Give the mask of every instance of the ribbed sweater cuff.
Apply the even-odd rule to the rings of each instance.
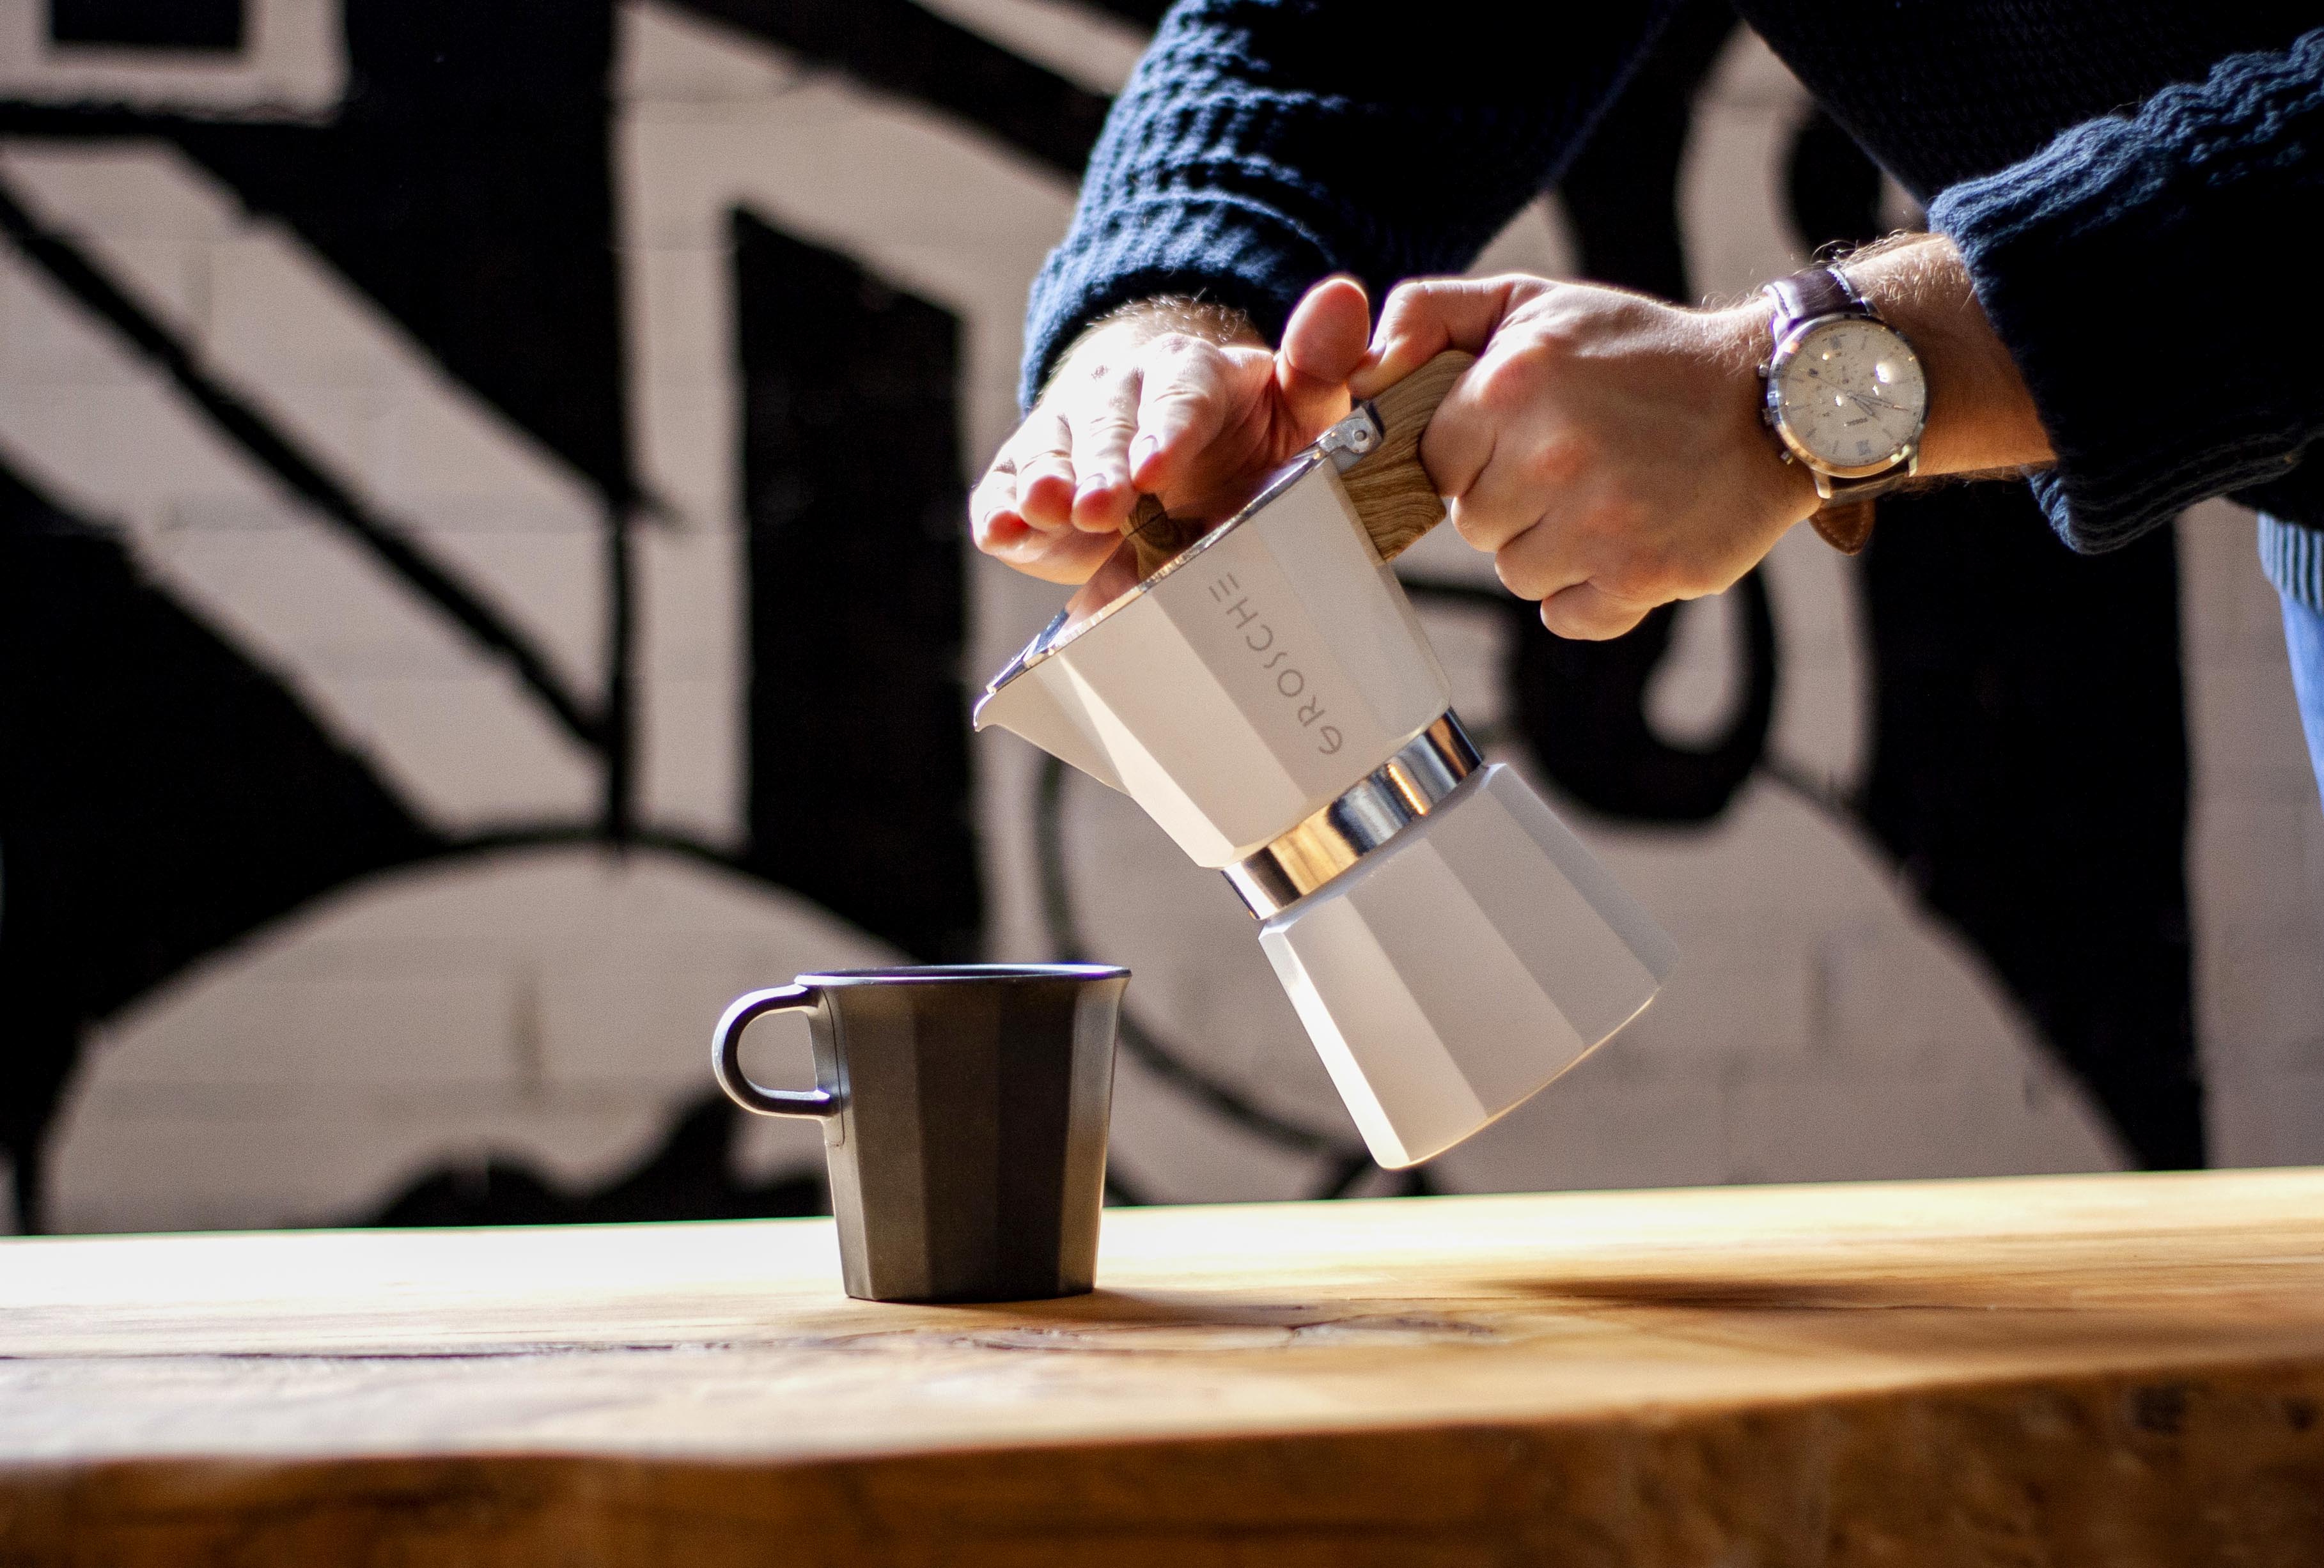
[[[1125,303],[1165,294],[1204,298],[1245,312],[1270,342],[1277,337],[1290,309],[1305,289],[1331,270],[1328,252],[1319,240],[1266,206],[1227,194],[1205,193],[1133,198],[1085,216],[1067,243],[1050,254],[1030,292],[1019,401],[1028,409],[1062,351],[1089,322]]]
[[[2283,202],[2315,178],[2301,128],[2315,124],[2324,32],[2312,32],[2287,55],[2232,57],[2200,87],[2166,89],[2131,119],[2099,119],[2073,128],[2028,161],[1945,191],[1932,206],[1931,225],[1957,242],[1979,300],[2025,380],[2058,460],[2034,489],[2061,536],[2080,551],[2115,549],[2200,500],[2283,477],[2298,461],[2318,407],[2306,356],[2292,342],[2304,329],[2255,302],[2204,312],[2225,275],[2221,250],[2280,229]]]

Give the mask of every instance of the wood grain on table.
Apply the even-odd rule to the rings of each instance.
[[[2324,1564],[2324,1171],[2139,1176],[1110,1211],[1093,1296],[1004,1306],[881,1306],[843,1297],[829,1221],[493,1231],[333,1232],[0,1241],[0,1563],[1105,1563],[1739,1564]]]

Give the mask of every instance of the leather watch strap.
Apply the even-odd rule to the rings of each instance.
[[[1818,266],[1784,277],[1766,285],[1766,291],[1776,302],[1772,328],[1777,342],[1799,323],[1829,316],[1849,314],[1870,316],[1874,313],[1835,267]]]
[[[1869,499],[1829,502],[1808,519],[1817,534],[1840,552],[1851,556],[1859,554],[1868,542],[1874,526],[1876,501]]]

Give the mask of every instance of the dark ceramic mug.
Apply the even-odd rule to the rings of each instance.
[[[1127,969],[1089,964],[920,966],[801,974],[792,984],[743,995],[730,1006],[714,1035],[713,1067],[721,1088],[743,1109],[763,1114],[821,1119],[847,1294],[882,1302],[1020,1300],[1076,1295],[1092,1289],[1102,1197],[1114,1038]],[[769,1090],[749,1080],[738,1060],[742,1035],[753,1019],[784,1010],[809,1015],[817,1089]]]

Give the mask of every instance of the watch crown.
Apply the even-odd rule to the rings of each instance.
[[[1770,373],[1770,363],[1763,359],[1755,365],[1755,374],[1758,378],[1764,380],[1767,378]]]

